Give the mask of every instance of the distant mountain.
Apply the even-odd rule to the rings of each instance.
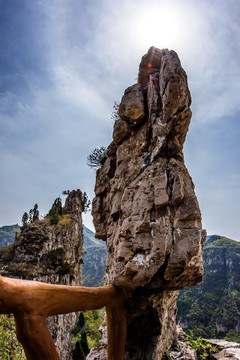
[[[192,330],[195,335],[207,338],[224,338],[231,341],[240,342],[240,242],[235,241],[225,237],[217,235],[208,236],[203,255],[204,263],[204,280],[200,285],[182,290],[179,296],[177,321],[184,330]]]
[[[83,260],[82,281],[83,286],[100,286],[104,284],[104,278],[106,259],[107,256],[106,243],[103,241],[95,238],[95,234],[90,230],[84,226],[83,228],[84,242],[83,248],[84,252],[86,252],[83,256]]]
[[[97,247],[97,248],[102,247],[106,247],[106,243],[103,241],[95,238],[95,234],[85,226],[83,226],[84,246],[83,244],[84,251],[90,248]]]
[[[4,226],[0,227],[0,247],[8,245],[14,242],[15,238],[15,234],[20,231],[20,227],[18,224],[14,224],[16,225]]]

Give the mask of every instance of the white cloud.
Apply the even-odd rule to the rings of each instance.
[[[239,17],[240,4],[234,0],[203,1],[199,2],[192,0],[173,1],[154,0],[150,3],[144,0],[101,1],[52,0],[25,3],[35,16],[36,24],[29,20],[29,30],[33,28],[24,59],[24,53],[15,53],[16,59],[9,58],[9,62],[13,61],[18,64],[18,75],[10,73],[3,79],[13,86],[3,93],[1,102],[1,124],[0,141],[2,172],[1,199],[4,207],[0,217],[2,224],[14,222],[17,216],[32,206],[37,196],[42,202],[42,207],[47,210],[56,196],[65,188],[81,188],[93,195],[95,175],[86,165],[86,157],[96,147],[107,144],[111,141],[112,125],[110,118],[112,106],[115,100],[119,101],[125,89],[136,81],[140,59],[151,45],[172,48],[176,50],[188,75],[193,101],[193,118],[185,148],[187,163],[194,180],[203,211],[204,221],[211,230],[225,223],[230,228],[235,228],[232,220],[239,211],[239,202],[234,202],[239,193],[238,151],[233,148],[237,142],[230,139],[239,131],[238,121],[240,80],[239,61],[240,55],[239,40],[240,36]],[[225,132],[223,147],[228,143],[228,150],[220,151],[219,142]],[[220,211],[221,202],[226,203],[227,212]],[[230,181],[227,172],[236,175],[234,182]],[[34,53],[33,59],[29,59],[31,48]],[[228,170],[221,176],[221,167]],[[219,180],[219,187],[213,184]],[[213,204],[217,204],[215,213]]]

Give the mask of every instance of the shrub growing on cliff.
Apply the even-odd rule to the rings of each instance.
[[[92,168],[96,168],[96,169],[100,168],[103,164],[106,158],[107,149],[104,147],[99,148],[101,149],[95,148],[93,151],[87,158],[87,165]]]
[[[219,352],[219,349],[215,346],[211,345],[208,341],[199,337],[196,339],[194,339],[194,336],[192,331],[191,330],[189,335],[187,335],[188,340],[187,343],[191,348],[195,349],[197,354],[197,358],[200,359],[204,360],[211,359],[211,354]]]

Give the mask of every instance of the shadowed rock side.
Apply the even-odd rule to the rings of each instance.
[[[128,296],[125,306],[127,312],[128,330],[126,350],[126,359],[161,359],[164,351],[171,345],[175,330],[177,290],[200,283],[203,275],[202,252],[206,235],[201,226],[201,216],[192,180],[184,164],[183,147],[191,116],[190,104],[191,98],[187,83],[187,78],[175,51],[161,50],[152,47],[142,59],[139,70],[138,83],[126,89],[120,104],[119,119],[114,123],[113,141],[108,148],[107,157],[101,169],[97,171],[92,213],[96,230],[96,237],[106,241],[108,254],[106,273],[106,283],[115,285],[125,290]]]

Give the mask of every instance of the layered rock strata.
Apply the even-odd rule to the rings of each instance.
[[[12,254],[7,260],[5,265],[1,264],[1,269],[0,274],[9,277],[40,281],[53,284],[74,285],[81,285],[81,276],[83,237],[82,212],[83,211],[82,198],[82,194],[80,190],[74,190],[69,193],[63,210],[64,214],[56,225],[50,225],[48,220],[46,219],[31,223],[23,227],[11,250]],[[78,316],[77,312],[64,315],[57,315],[47,318],[47,324],[51,333],[61,360],[70,360],[72,347],[72,330],[77,321]]]
[[[161,359],[164,351],[171,346],[175,331],[176,302],[179,289],[197,284],[202,281],[203,272],[202,253],[206,234],[201,225],[201,216],[192,180],[184,164],[183,146],[191,117],[191,98],[187,83],[187,78],[175,51],[161,50],[152,47],[142,59],[139,69],[138,83],[130,87],[125,91],[119,107],[119,118],[115,121],[113,133],[113,142],[109,145],[105,162],[97,172],[92,214],[96,231],[96,237],[106,241],[108,254],[105,281],[119,287],[126,292],[128,299],[125,304],[128,324],[128,331],[126,349],[126,359]]]

